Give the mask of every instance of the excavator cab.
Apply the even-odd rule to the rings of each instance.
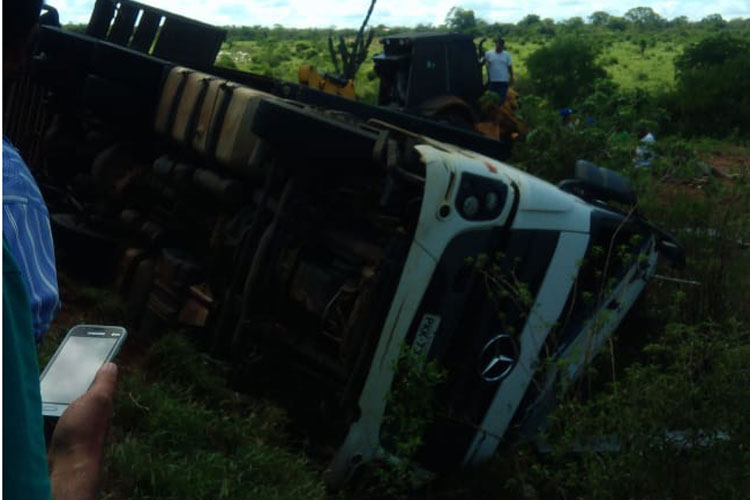
[[[483,92],[482,69],[477,59],[475,46],[470,36],[458,34],[412,33],[384,37],[381,41],[384,51],[374,57],[375,71],[380,79],[378,105],[394,107],[418,114],[436,118],[454,125],[465,125],[472,127],[477,120],[479,111],[477,103]]]

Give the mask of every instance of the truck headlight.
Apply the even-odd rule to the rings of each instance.
[[[503,209],[507,198],[508,186],[501,181],[463,172],[461,176],[459,191],[455,201],[455,205],[460,215],[469,220],[492,220],[499,216]]]

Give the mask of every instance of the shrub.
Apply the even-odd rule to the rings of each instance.
[[[514,152],[514,162],[519,166],[550,181],[557,181],[571,176],[576,159],[584,159],[603,163],[603,166],[613,166],[625,160],[613,160],[608,153],[608,133],[600,127],[583,123],[579,115],[573,118],[573,122],[568,126],[563,126],[559,112],[538,96],[526,96],[521,99],[521,118],[529,125],[529,131],[524,141],[516,146]]]
[[[684,73],[696,70],[709,70],[714,66],[721,65],[734,59],[740,56],[746,56],[750,50],[750,42],[725,33],[708,37],[686,48],[682,54],[675,59],[675,67],[679,78],[684,77]]]
[[[64,25],[63,24],[63,28],[80,34],[85,34],[87,28],[87,24],[82,24],[68,23]]]
[[[410,491],[418,481],[418,476],[414,467],[414,461],[423,444],[423,435],[435,419],[437,412],[435,400],[437,388],[443,383],[447,372],[434,361],[427,361],[425,354],[416,352],[412,347],[404,345],[394,367],[396,374],[388,399],[388,403],[384,417],[381,438],[386,449],[399,460],[384,463],[382,467],[376,471],[376,481],[370,491],[380,493],[374,498],[382,498],[383,493],[388,497],[399,499],[408,498]]]
[[[215,64],[217,66],[232,69],[238,69],[233,59],[227,54],[221,54],[218,58]]]
[[[273,54],[271,55],[266,59],[267,63],[270,68],[276,68],[280,65],[283,60],[283,58],[278,54]]]
[[[674,184],[650,183],[639,196],[643,210],[655,224],[675,235],[686,248],[687,267],[678,277],[696,281],[701,284],[680,288],[682,295],[677,313],[673,313],[676,303],[672,294],[652,293],[650,307],[658,317],[666,317],[674,321],[697,322],[734,316],[746,323],[750,323],[750,309],[745,306],[748,290],[747,267],[750,263],[750,256],[742,244],[750,239],[750,188],[746,181],[728,183],[715,181],[707,182],[701,193],[687,188],[680,189]],[[656,156],[653,166],[655,173],[674,179],[683,179],[702,168],[699,160],[690,150],[690,141],[677,139],[667,140],[657,140],[655,151]],[[675,289],[673,285],[656,282],[652,288],[653,292]]]
[[[675,64],[677,85],[674,93],[667,97],[666,105],[670,107],[676,118],[674,122],[678,131],[692,135],[699,134],[718,136],[725,136],[735,131],[744,136],[750,135],[750,59],[747,55],[750,51],[750,42],[723,33],[706,39],[689,47],[676,59]]]
[[[585,159],[616,170],[626,170],[630,168],[639,130],[644,127],[654,132],[658,131],[661,123],[667,120],[666,114],[655,99],[643,90],[623,92],[610,79],[600,79],[595,82],[592,90],[585,98],[573,104],[575,114],[570,124],[564,126],[557,110],[546,101],[536,96],[522,97],[520,115],[530,128],[525,141],[517,145],[514,151],[514,160],[516,164],[549,180],[556,181],[571,175],[576,160]]]
[[[578,98],[590,92],[596,79],[606,77],[606,72],[596,61],[598,51],[588,40],[566,37],[556,39],[548,45],[537,50],[530,56],[527,62],[528,70],[535,93],[547,97],[557,107],[569,106]]]
[[[750,442],[750,422],[746,417],[750,409],[750,370],[745,360],[750,353],[750,330],[743,324],[729,320],[723,324],[705,323],[693,326],[671,323],[660,338],[643,349],[642,361],[628,368],[621,380],[612,383],[608,389],[589,401],[572,401],[563,405],[551,420],[547,434],[556,466],[536,468],[538,484],[567,492],[567,497],[620,499],[649,498],[744,498],[750,486],[747,465],[750,461],[750,448],[741,444]]]
[[[615,31],[624,31],[627,29],[628,25],[626,21],[620,18],[614,18],[608,22],[607,26],[610,30]],[[630,39],[630,35],[626,35],[626,39]]]

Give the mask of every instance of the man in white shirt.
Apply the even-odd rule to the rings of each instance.
[[[504,50],[504,40],[500,37],[496,42],[495,50],[487,51],[479,62],[487,65],[488,83],[486,89],[499,95],[503,103],[506,97],[508,86],[513,84],[514,80],[513,67],[512,60],[508,52]]]

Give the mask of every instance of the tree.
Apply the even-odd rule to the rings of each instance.
[[[677,16],[667,23],[671,27],[683,27],[688,25],[689,21],[689,19],[685,16]]]
[[[541,22],[540,16],[533,14],[529,14],[522,19],[518,22],[518,26],[522,28],[528,28],[532,26]]]
[[[550,18],[545,18],[539,23],[538,30],[539,34],[552,37],[556,35],[556,29],[554,20]]]
[[[710,67],[723,64],[733,59],[746,56],[750,51],[750,43],[746,40],[724,33],[717,35],[706,38],[695,44],[693,44],[686,48],[682,54],[676,58],[674,63],[677,74],[678,80],[683,79],[683,75],[690,70],[707,71]]]
[[[64,25],[63,24],[63,28],[80,34],[85,34],[87,26],[86,24],[80,24],[68,23]]]
[[[513,34],[516,30],[516,26],[511,23],[500,23],[496,22],[487,26],[488,35],[492,37],[492,38],[503,37]]]
[[[605,71],[596,61],[599,50],[588,41],[577,37],[559,37],[548,45],[537,50],[527,59],[527,67],[532,83],[534,93],[546,97],[557,107],[571,106],[577,99],[591,92],[596,80],[607,76]]]
[[[624,16],[626,20],[641,28],[654,28],[662,26],[665,24],[665,20],[649,7],[636,7],[627,11]]]
[[[620,17],[611,17],[606,24],[607,28],[613,31],[624,31],[627,29],[628,25],[627,21]]]
[[[584,24],[584,20],[580,17],[576,16],[568,19],[563,22],[564,26],[569,30],[574,31],[580,29]]]
[[[474,36],[477,31],[477,20],[474,11],[465,9],[461,7],[452,7],[446,17],[445,24],[450,30]]]
[[[676,88],[672,98],[672,105],[675,116],[674,122],[686,132],[722,136],[735,131],[750,137],[750,60],[747,56],[750,51],[750,41],[729,34],[723,31],[688,47],[675,61],[676,77]]]
[[[435,27],[430,23],[419,23],[414,28],[416,32],[424,32],[435,31]],[[380,32],[384,31],[381,28]]]
[[[713,28],[719,28],[719,29],[727,27],[727,23],[720,14],[712,14],[703,18],[700,22],[700,24]]]
[[[727,22],[727,27],[738,30],[743,29],[750,29],[750,18],[734,18]]]
[[[591,24],[595,26],[605,26],[611,20],[613,16],[606,12],[602,11],[597,11],[593,13],[588,17]]]

